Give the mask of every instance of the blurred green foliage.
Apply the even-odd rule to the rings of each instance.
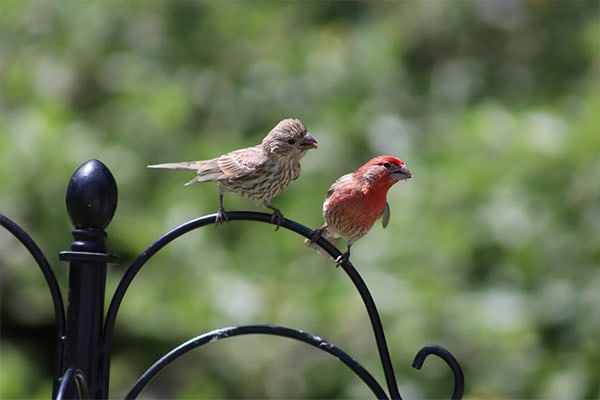
[[[413,356],[422,345],[438,342],[452,351],[465,369],[468,398],[598,398],[600,394],[600,26],[598,2],[533,0],[360,2],[34,1],[0,1],[0,85],[0,211],[26,228],[46,253],[64,287],[67,267],[53,255],[70,247],[70,227],[63,203],[69,175],[84,161],[96,157],[109,166],[119,184],[119,207],[108,230],[108,248],[120,256],[120,264],[109,268],[108,298],[129,262],[163,232],[194,217],[217,211],[216,185],[182,186],[191,177],[184,172],[146,170],[146,164],[209,158],[229,150],[258,143],[275,123],[288,115],[303,119],[321,146],[304,157],[302,176],[273,202],[288,217],[315,228],[321,223],[320,208],[324,193],[333,180],[377,154],[392,154],[403,158],[415,176],[390,190],[392,221],[385,231],[379,226],[354,246],[353,259],[378,302],[403,396],[413,398],[444,398],[452,391],[449,372],[434,358],[419,372],[409,368]],[[126,296],[117,321],[110,397],[122,397],[138,376],[168,349],[196,334],[225,325],[264,323],[288,325],[318,334],[349,352],[384,382],[364,308],[343,272],[305,247],[300,237],[268,225],[234,222],[193,232],[158,254],[138,275]],[[306,346],[278,338],[250,337],[216,343],[182,358],[156,378],[142,394],[143,398],[369,398],[367,388],[337,362]],[[0,232],[2,322],[0,398],[49,398],[51,391],[53,318],[47,289],[31,258],[9,234]],[[262,210],[245,200],[226,196],[225,208]]]

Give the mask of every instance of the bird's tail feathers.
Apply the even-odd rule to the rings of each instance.
[[[146,166],[149,168],[176,169],[195,170],[198,170],[199,166],[199,162],[198,161],[195,161],[191,162],[187,162],[169,163],[150,165]]]
[[[309,247],[316,251],[317,253],[326,258],[332,257],[327,252],[314,242],[309,239],[305,239],[304,243]],[[336,247],[341,238],[336,236],[335,236],[330,233],[326,228],[322,233],[321,237],[326,239],[332,244]]]
[[[188,186],[194,184],[194,183],[198,183],[206,181],[203,177],[199,176],[196,176],[191,180],[184,184],[184,186]]]

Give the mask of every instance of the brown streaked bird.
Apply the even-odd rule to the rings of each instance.
[[[351,245],[369,232],[377,219],[381,218],[383,227],[387,227],[390,217],[390,210],[386,199],[388,190],[396,183],[402,180],[409,179],[413,176],[402,160],[392,156],[379,156],[371,159],[354,172],[344,175],[336,180],[329,189],[326,195],[322,210],[325,224],[313,232],[312,239],[306,239],[305,243],[325,257],[330,257],[322,248],[314,243],[321,236],[335,245],[341,239],[346,239],[347,250],[335,260],[337,266],[349,260]]]
[[[279,209],[271,205],[271,199],[281,193],[293,180],[297,179],[301,171],[300,160],[309,149],[317,148],[317,142],[308,132],[304,123],[298,119],[288,118],[279,122],[258,145],[233,151],[209,160],[149,165],[149,168],[183,169],[196,171],[197,176],[185,184],[186,186],[194,183],[211,182],[216,181],[218,185],[219,197],[219,207],[216,218],[215,224],[229,221],[223,206],[223,193],[232,193],[261,203],[265,207],[273,211],[272,222],[279,226],[283,221],[283,216]]]

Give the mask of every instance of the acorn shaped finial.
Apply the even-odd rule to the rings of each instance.
[[[76,229],[94,229],[103,230],[108,226],[114,215],[117,204],[117,187],[116,182],[111,172],[103,163],[96,159],[91,159],[80,166],[73,174],[69,182],[66,194],[66,202],[67,212],[72,223]]]

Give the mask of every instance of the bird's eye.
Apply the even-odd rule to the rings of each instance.
[[[289,139],[287,142],[288,144],[293,145],[297,142],[293,139]]]
[[[387,169],[389,169],[391,166],[391,164],[387,162],[383,163],[383,166]]]

